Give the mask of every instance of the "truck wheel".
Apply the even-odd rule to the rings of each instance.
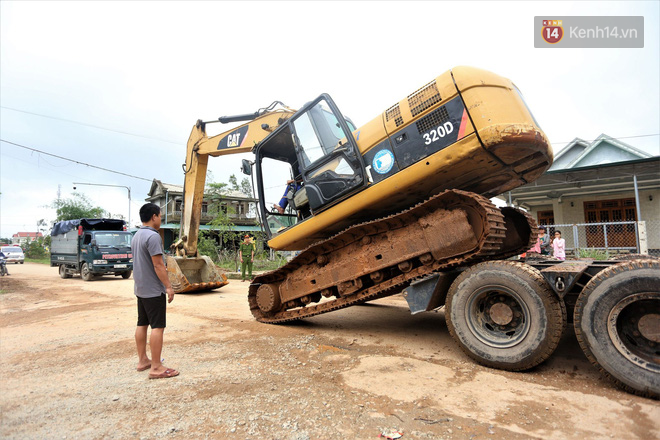
[[[62,279],[64,279],[71,278],[71,274],[67,273],[66,268],[64,265],[60,265],[59,268],[59,274]]]
[[[129,279],[132,273],[132,271],[130,270],[128,271],[122,272],[121,275],[123,279]]]
[[[94,276],[91,271],[88,264],[87,262],[83,263],[80,271],[81,275],[81,278],[85,281],[90,281],[94,279]]]
[[[602,373],[620,387],[632,393],[653,398],[660,398],[660,261],[644,259],[616,264],[598,273],[585,287],[579,296],[574,310],[574,323],[576,335],[580,345],[589,360],[600,369]]]
[[[463,272],[451,285],[447,297],[445,314],[449,332],[466,354],[478,362],[490,367],[514,371],[530,369],[547,359],[555,350],[566,325],[566,309],[564,303],[555,295],[538,270],[519,262],[507,261],[493,261],[478,264]]]

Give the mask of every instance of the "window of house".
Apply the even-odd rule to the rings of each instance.
[[[584,202],[585,220],[587,223],[600,222],[637,221],[637,216],[634,197],[626,199],[621,199],[594,201]]]
[[[625,199],[618,199],[584,202],[585,222],[590,223],[604,223],[637,221],[637,215],[634,197]],[[630,247],[635,246],[636,241],[634,224],[627,224],[625,225],[611,225],[606,227],[601,225],[588,226],[586,230],[587,234],[587,245],[591,247],[604,247],[607,239],[607,246],[618,247]]]
[[[539,225],[552,225],[555,223],[554,218],[554,214],[553,210],[547,210],[545,211],[538,211],[537,216]]]

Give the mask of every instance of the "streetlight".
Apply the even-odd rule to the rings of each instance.
[[[101,184],[91,183],[87,183],[73,182],[73,185],[84,185],[97,186],[115,187],[119,187],[126,188],[128,192],[128,202],[129,200],[128,209],[128,219],[129,229],[131,226],[131,188],[127,186],[119,185]],[[76,187],[74,186],[73,188],[75,191]]]

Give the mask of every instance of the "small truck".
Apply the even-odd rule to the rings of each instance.
[[[133,266],[133,257],[131,247],[132,234],[127,231],[127,226],[125,220],[111,219],[78,219],[56,222],[53,227],[51,233],[51,267],[59,267],[59,274],[61,278],[69,278],[78,273],[84,281],[90,281],[100,276],[110,274],[127,279],[131,277]]]

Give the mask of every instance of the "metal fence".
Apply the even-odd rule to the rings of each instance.
[[[552,240],[556,231],[560,231],[562,238],[566,241],[566,254],[576,257],[608,257],[622,253],[649,253],[654,254],[660,251],[659,246],[653,239],[651,242],[647,241],[647,231],[646,222],[624,221],[620,222],[612,222],[544,225],[548,234]],[[652,227],[652,234],[655,234],[655,225],[648,225]]]

